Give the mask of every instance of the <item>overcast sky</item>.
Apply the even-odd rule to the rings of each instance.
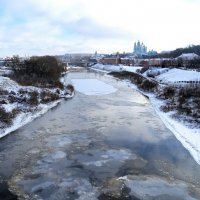
[[[147,45],[148,49],[154,49],[158,51],[171,50],[180,47],[188,46],[190,44],[200,44],[200,0],[0,0],[0,56],[9,56],[14,54],[18,54],[22,56],[29,55],[60,54],[78,52],[95,52],[96,50],[101,53],[124,52],[132,52],[134,42],[138,40],[142,41]]]

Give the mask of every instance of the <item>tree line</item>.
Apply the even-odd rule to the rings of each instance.
[[[178,48],[172,51],[162,53],[162,52],[156,55],[149,56],[149,58],[175,58],[181,55],[181,54],[188,53],[194,53],[200,56],[200,45],[190,45],[190,46],[183,48]]]
[[[9,64],[13,70],[13,74],[11,76],[14,80],[23,85],[35,85],[46,86],[48,85],[53,87],[54,86],[58,84],[59,86],[60,82],[59,80],[63,71],[65,71],[65,67],[63,63],[59,61],[56,57],[52,56],[35,56],[25,59],[20,59],[19,56],[14,56],[9,60]]]

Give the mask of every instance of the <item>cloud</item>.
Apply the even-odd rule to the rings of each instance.
[[[196,0],[170,0],[166,1],[162,0],[120,0],[116,1],[112,0],[42,0],[0,0],[0,56],[16,54],[24,55],[25,54],[57,54],[69,52],[93,52],[97,50],[102,52],[131,51],[134,41],[140,39],[150,48],[158,50],[165,50],[172,49],[190,44],[198,44],[199,40],[200,30],[198,23],[200,16],[200,2]]]
[[[118,27],[114,27],[104,25],[92,20],[92,19],[84,17],[80,18],[80,19],[66,23],[61,23],[60,26],[65,28],[66,32],[70,33],[74,33],[78,36],[83,36],[81,37],[93,39],[96,38],[96,39],[100,38],[111,39],[115,38],[118,39],[125,37],[126,37],[129,39],[133,38],[132,37],[132,35],[128,32],[121,30],[118,29]]]

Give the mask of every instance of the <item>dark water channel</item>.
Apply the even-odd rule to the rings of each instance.
[[[96,95],[86,95],[77,91],[73,99],[67,101],[63,100],[58,106],[39,118],[0,140],[0,199],[18,199],[29,199],[68,200],[99,200],[154,199],[165,200],[172,199],[179,200],[186,199],[191,200],[200,199],[200,167],[193,159],[188,152],[174,136],[164,125],[157,115],[148,100],[139,93],[128,88],[126,84],[111,77],[106,76],[99,72],[88,71],[71,72],[67,76],[67,80],[74,79],[97,79],[114,87],[118,90],[111,94],[95,96]],[[6,183],[12,193],[7,190]]]

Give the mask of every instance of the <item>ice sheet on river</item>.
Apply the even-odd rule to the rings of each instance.
[[[72,82],[75,87],[76,90],[86,95],[104,95],[116,92],[118,90],[112,86],[105,83],[96,79],[72,79]]]

